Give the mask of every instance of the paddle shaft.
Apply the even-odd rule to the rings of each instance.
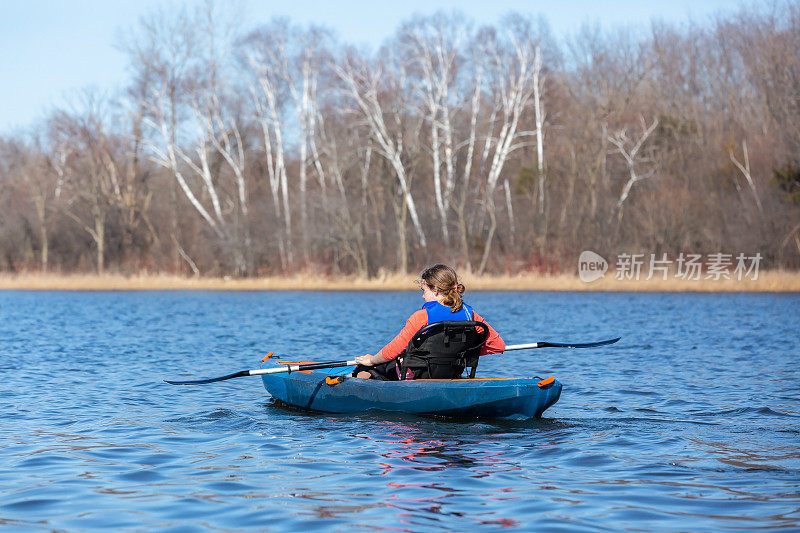
[[[287,365],[286,368],[272,368],[248,370],[248,375],[256,375],[280,373],[288,373],[294,371],[313,370],[318,369],[344,367],[349,366],[354,366],[357,364],[355,360],[349,361],[342,361],[304,364],[291,365]]]
[[[540,343],[532,343],[512,345],[506,345],[504,352],[505,351],[509,351],[527,349],[534,349],[540,347]]]
[[[192,385],[203,384],[226,380],[240,377],[269,374],[286,373],[297,371],[353,366],[357,364],[354,359],[349,361],[342,361],[287,365],[279,367],[245,370],[228,375],[214,378],[184,381],[164,380],[168,383],[175,385]]]

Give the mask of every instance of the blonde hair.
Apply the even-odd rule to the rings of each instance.
[[[456,312],[461,309],[463,302],[462,295],[465,291],[465,286],[458,281],[457,275],[454,269],[444,264],[435,264],[424,269],[420,275],[420,281],[424,283],[433,290],[435,290],[444,295],[441,301],[442,304],[451,308],[451,312]]]

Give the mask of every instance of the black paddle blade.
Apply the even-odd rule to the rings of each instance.
[[[200,380],[178,381],[164,380],[166,383],[176,385],[194,385],[203,384],[226,380],[239,377],[248,376],[250,375],[248,370],[245,370],[228,375],[219,377],[204,379]]]
[[[613,344],[619,341],[621,337],[617,338],[601,341],[590,343],[571,343],[573,344],[565,343],[567,344],[545,342],[539,343],[539,347],[549,347],[572,348],[587,348],[603,346]]]

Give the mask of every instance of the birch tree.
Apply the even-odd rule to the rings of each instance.
[[[415,75],[415,80],[422,104],[422,111],[430,129],[430,151],[432,158],[432,176],[435,202],[440,221],[440,226],[445,245],[449,246],[448,214],[455,185],[456,168],[454,138],[454,114],[462,103],[458,99],[458,70],[462,61],[461,48],[469,38],[469,28],[462,17],[455,15],[449,16],[438,13],[430,17],[415,19],[401,27],[398,38],[404,60]],[[444,166],[444,179],[441,177]]]
[[[331,225],[323,234],[324,239],[333,244],[338,263],[349,258],[354,262],[357,275],[364,277],[369,276],[370,264],[368,252],[367,234],[369,221],[375,214],[375,202],[369,203],[375,183],[371,177],[372,147],[362,139],[359,128],[352,127],[346,120],[346,114],[331,111],[325,127],[320,129],[320,149],[326,163],[327,174],[331,177],[338,195],[338,200],[329,197],[324,206]],[[380,234],[380,228],[374,227],[373,232]]]
[[[729,149],[729,156],[731,161],[742,174],[745,179],[752,194],[759,213],[763,218],[763,206],[761,200],[751,173],[749,156],[746,139],[742,141],[743,162],[738,161],[733,149]],[[734,179],[737,190],[741,189],[738,183],[738,180]]]
[[[355,111],[366,123],[376,145],[376,152],[386,158],[395,172],[403,201],[398,219],[398,228],[400,244],[400,270],[405,273],[408,268],[408,247],[405,225],[405,212],[409,213],[420,244],[424,249],[427,244],[410,188],[406,167],[404,162],[405,148],[403,117],[408,108],[402,101],[402,95],[407,93],[405,69],[401,62],[393,62],[390,66],[381,61],[372,66],[351,52],[340,62],[334,65],[334,70],[345,85],[344,90],[354,105]],[[391,121],[391,128],[387,124],[387,120]]]
[[[482,51],[487,59],[488,80],[494,99],[493,117],[497,117],[500,128],[496,128],[492,120],[483,153],[491,159],[485,181],[485,203],[490,222],[485,240],[482,258],[477,273],[482,273],[486,267],[497,225],[495,210],[494,193],[504,167],[511,153],[529,144],[528,138],[534,136],[536,132],[520,130],[520,123],[527,108],[531,105],[541,73],[540,49],[536,46],[532,24],[522,19],[509,19],[507,29],[501,36],[491,28],[483,29],[481,40],[486,48]]]
[[[651,177],[655,174],[655,169],[651,168],[646,171],[637,170],[637,166],[643,163],[652,162],[652,158],[641,153],[642,147],[658,125],[658,119],[653,119],[653,123],[647,126],[644,117],[640,116],[641,135],[630,136],[627,128],[623,128],[608,136],[608,141],[617,148],[612,152],[621,155],[624,160],[628,173],[627,181],[623,187],[615,206],[618,222],[622,221],[624,203],[628,198],[633,186],[638,182]]]
[[[274,210],[277,216],[283,218],[283,230],[279,237],[279,247],[281,263],[284,268],[294,260],[292,240],[292,213],[290,207],[289,186],[286,162],[287,158],[285,141],[286,127],[284,115],[286,107],[285,93],[287,64],[286,48],[289,37],[288,23],[284,21],[275,21],[270,26],[250,33],[243,41],[243,63],[250,69],[249,90],[253,104],[255,120],[259,126],[262,136],[261,143]]]
[[[213,6],[208,2],[193,18],[177,17],[175,32],[189,32],[184,25],[190,22],[204,30],[198,39],[188,38],[167,42],[168,46],[151,51],[148,58],[159,66],[158,75],[151,84],[147,101],[149,116],[144,122],[152,129],[146,141],[152,160],[170,172],[188,201],[219,240],[232,252],[235,271],[239,276],[247,273],[251,242],[249,232],[247,187],[244,174],[246,161],[244,143],[235,117],[229,108],[231,97],[222,92],[232,89],[224,75],[233,29],[218,22]],[[224,182],[226,176],[215,162],[216,157],[224,161],[232,177],[233,184],[228,188]],[[197,267],[180,246],[178,250],[193,270]],[[184,77],[177,84],[172,77],[175,72]],[[177,86],[185,94],[173,94]],[[173,58],[180,60],[181,64],[173,64]],[[175,46],[177,54],[170,53]]]
[[[188,92],[193,74],[198,68],[197,59],[199,39],[194,30],[195,25],[192,16],[185,8],[173,13],[161,9],[141,18],[135,28],[122,38],[119,46],[128,55],[132,78],[129,93],[136,106],[140,106],[143,111],[142,145],[152,160],[152,149],[177,145],[182,135],[183,123],[188,115]],[[173,268],[178,268],[180,259],[184,259],[195,274],[199,272],[195,263],[187,254],[181,242],[181,229],[178,222],[180,211],[179,195],[186,192],[180,188],[180,180],[173,174],[170,187],[159,193],[168,195],[171,207],[169,211],[170,239],[174,244]],[[161,166],[169,170],[172,166],[162,164],[169,159],[161,156]],[[179,162],[175,156],[175,166]]]
[[[464,82],[464,95],[469,104],[464,106],[469,110],[468,126],[465,134],[466,138],[459,144],[460,148],[466,149],[466,154],[463,159],[464,163],[461,172],[461,192],[455,209],[457,214],[459,228],[461,251],[465,266],[469,272],[472,268],[469,250],[468,237],[468,227],[465,216],[468,194],[470,189],[472,169],[475,152],[479,124],[478,120],[483,101],[484,75],[484,63],[479,47],[474,46],[471,56],[471,68],[465,69],[467,82]],[[484,144],[488,148],[488,141]],[[493,120],[489,120],[490,125]]]
[[[298,178],[301,225],[302,251],[305,262],[309,261],[308,174],[311,170],[316,176],[324,197],[326,193],[327,181],[317,144],[318,130],[322,121],[318,99],[319,79],[330,60],[329,44],[333,41],[330,32],[324,28],[312,26],[304,29],[290,25],[286,19],[278,19],[245,37],[245,60],[255,79],[251,86],[258,121],[261,125],[271,185],[275,200],[277,190],[283,191],[287,233],[291,231],[287,189],[284,185],[286,172],[284,148],[284,136],[288,133],[296,140],[299,151],[299,174]],[[280,101],[283,92],[289,96],[292,106]]]
[[[306,262],[309,257],[308,185],[307,184],[309,167],[313,168],[325,201],[327,183],[326,174],[320,156],[320,151],[317,145],[318,128],[322,126],[323,116],[320,112],[318,98],[318,84],[324,68],[330,63],[330,53],[327,48],[331,38],[330,33],[319,27],[311,27],[306,30],[295,29],[294,35],[296,52],[282,72],[294,101],[299,126],[301,215],[303,238],[303,252]]]

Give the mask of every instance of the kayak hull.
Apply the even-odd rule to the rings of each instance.
[[[382,381],[349,377],[350,370],[340,368],[306,372],[297,372],[261,375],[265,389],[275,398],[290,405],[304,409],[333,413],[356,413],[374,410],[465,418],[525,418],[540,417],[542,413],[559,399],[562,386],[557,380],[544,387],[538,387],[539,378],[504,378],[441,380]],[[339,379],[326,379],[335,376]]]

